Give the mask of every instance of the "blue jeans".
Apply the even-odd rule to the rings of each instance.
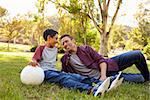
[[[67,73],[58,71],[50,70],[46,70],[48,71],[44,71],[45,75],[45,81],[51,83],[59,84],[61,86],[72,89],[77,89],[82,92],[83,91],[88,91],[92,89],[93,88],[92,83],[96,83],[96,84],[101,82],[101,83],[103,82],[94,78],[90,78],[83,76],[82,76],[78,74]]]
[[[146,63],[146,61],[144,55],[138,50],[134,50],[136,51],[131,51],[117,56],[110,58],[116,61],[119,67],[119,71],[121,71],[133,65],[134,64],[135,64],[137,68],[140,72],[142,74],[134,74],[128,73],[124,73],[121,75],[125,78],[123,79],[130,82],[141,82],[148,81],[149,79],[149,72],[148,67]],[[115,71],[113,74],[113,71],[111,75],[115,74]]]

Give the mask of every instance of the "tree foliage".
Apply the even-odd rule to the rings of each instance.
[[[8,48],[7,48],[9,51],[9,44],[11,40],[18,36],[21,31],[22,31],[23,27],[24,26],[20,23],[22,22],[16,19],[11,20],[13,21],[7,21],[7,24],[6,22],[4,26],[2,30],[1,28],[1,32],[3,36],[4,35],[7,39],[8,43]]]
[[[110,2],[112,3],[111,0],[96,0],[96,2],[98,2],[98,7],[96,6],[95,1],[95,0],[63,0],[65,1],[59,0],[49,0],[52,2],[56,4],[58,6],[56,7],[61,7],[68,11],[68,13],[73,14],[79,14],[79,13],[87,17],[92,20],[95,27],[98,31],[100,35],[100,51],[102,55],[107,56],[107,52],[108,52],[107,48],[108,42],[109,34],[111,31],[113,25],[117,16],[118,12],[119,9],[122,2],[122,0],[117,0],[113,2],[117,2],[117,4],[116,9],[112,18],[111,17],[111,22],[110,26],[108,23],[109,13],[108,15],[108,10],[112,8],[109,8]]]
[[[0,5],[0,17],[1,17],[7,14],[7,11],[4,7],[3,9]]]
[[[135,16],[136,20],[137,18],[138,23],[138,27],[133,29],[132,32],[129,33],[130,44],[133,45],[135,46],[131,49],[138,49],[143,50],[143,48],[147,45],[148,45],[150,38],[149,29],[150,31],[150,10],[146,8],[146,6],[145,2],[144,2],[140,4],[139,7],[139,8]]]

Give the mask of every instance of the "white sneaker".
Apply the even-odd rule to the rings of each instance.
[[[106,80],[100,85],[99,86],[94,94],[94,96],[96,96],[100,93],[102,95],[104,95],[104,92],[107,91],[110,84],[110,77],[106,78],[108,79],[104,79]]]
[[[121,75],[122,71],[121,73],[121,70],[114,81],[113,80],[108,90],[106,91],[108,92],[113,89],[114,89],[120,85],[122,84],[124,78],[119,79]]]
[[[117,85],[117,87],[121,85],[123,82],[124,78],[123,77],[119,79]]]

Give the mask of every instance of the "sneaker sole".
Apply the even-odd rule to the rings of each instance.
[[[94,95],[95,96],[96,96],[100,93],[102,95],[104,95],[104,91],[105,93],[106,89],[107,91],[110,84],[110,77],[108,77],[98,88]]]
[[[119,83],[121,85],[123,80],[122,77],[119,81],[119,78],[122,72],[119,72],[119,73],[115,80],[112,82],[110,88],[106,91],[108,92],[113,89],[115,89],[118,85],[119,87]]]

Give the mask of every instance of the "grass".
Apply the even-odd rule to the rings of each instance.
[[[27,45],[17,44],[10,43],[9,46],[9,52],[13,52],[24,51],[30,51],[31,46]],[[8,43],[6,43],[0,42],[0,51],[7,52],[8,50],[7,51]]]
[[[36,100],[149,100],[150,90],[149,85],[148,83],[140,84],[133,84],[125,83],[123,84],[115,90],[111,91],[103,96],[99,97],[93,97],[92,95],[88,95],[85,93],[80,93],[79,91],[75,90],[71,90],[57,86],[59,85],[45,83],[38,86],[34,86],[26,85],[22,84],[20,80],[20,73],[21,71],[27,64],[30,60],[33,54],[34,53],[24,52],[0,52],[0,100],[29,100],[27,99]],[[62,69],[60,67],[61,63],[60,62],[60,57],[63,56],[59,54],[58,57],[59,58],[58,61],[57,68],[58,70]],[[132,68],[126,70],[126,71],[131,72],[138,72],[134,67]],[[150,62],[148,62],[149,68],[150,66]]]

